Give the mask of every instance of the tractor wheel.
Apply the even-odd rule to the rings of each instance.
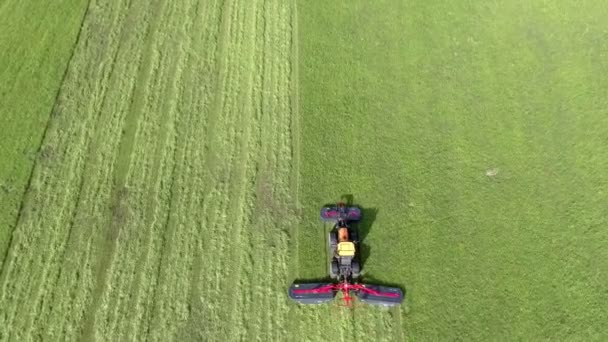
[[[337,260],[336,261],[335,259],[331,261],[330,270],[330,277],[333,278],[337,278],[339,274],[339,266]]]
[[[323,222],[333,222],[337,221],[340,216],[340,213],[337,207],[333,206],[326,206],[320,209],[320,217]]]
[[[351,264],[352,277],[354,278],[358,278],[360,275],[360,265],[358,261],[354,260],[353,260]]]
[[[333,232],[333,231],[329,233],[329,245],[332,250],[337,246],[337,236],[336,232]]]
[[[357,230],[353,229],[351,231],[351,239],[354,243],[358,243],[359,241],[359,235]]]

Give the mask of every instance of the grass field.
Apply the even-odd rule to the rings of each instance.
[[[31,1],[0,0],[0,18],[12,18],[0,38],[3,49],[0,90],[2,134],[0,180],[4,181],[0,217],[0,248],[9,247],[0,267],[0,340],[226,340],[293,341],[514,340],[605,340],[608,264],[605,201],[608,190],[607,114],[608,10],[600,1],[565,4],[553,0],[535,4],[523,1],[446,3],[434,1],[407,3],[398,1],[302,2],[273,0],[81,1],[38,7]],[[326,277],[325,233],[318,219],[319,206],[339,199],[348,194],[364,208],[364,277],[370,281],[398,285],[407,290],[406,304],[394,309],[297,306],[286,299],[286,288],[293,279],[316,279]],[[52,13],[68,13],[54,26],[13,32],[27,12],[41,21]],[[38,44],[21,44],[29,33]],[[22,69],[39,76],[26,78]]]
[[[62,0],[47,2],[41,4],[33,1],[21,1],[5,0],[0,2],[0,125],[1,134],[0,153],[0,267],[9,244],[10,234],[16,223],[21,204],[51,111],[75,43],[87,4],[84,0],[72,1]]]
[[[306,209],[300,235],[300,264],[308,278],[325,273],[316,207],[343,194],[349,194],[373,215],[364,225],[369,254],[364,266],[369,278],[402,285],[407,291],[407,304],[393,321],[410,340],[603,340],[607,338],[608,262],[605,200],[608,193],[608,153],[604,147],[608,138],[608,80],[604,76],[608,68],[608,23],[602,19],[608,12],[601,2],[586,1],[574,4],[551,1],[534,4],[526,1],[486,2],[442,2],[354,1],[347,4],[311,2],[299,6],[300,34],[300,99],[303,124],[301,201]],[[486,171],[498,172],[486,177]]]
[[[294,6],[280,1],[187,1],[174,2],[137,0],[133,1],[92,1],[46,134],[0,279],[0,340],[72,340],[173,339],[240,340],[245,334],[284,341],[287,304],[284,294],[288,275],[287,248],[290,231],[296,227],[297,159],[296,84],[293,79],[292,28]]]

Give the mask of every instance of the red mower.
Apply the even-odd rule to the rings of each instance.
[[[360,208],[355,206],[347,206],[341,202],[334,206],[326,206],[321,209],[320,216],[323,221],[335,223],[328,236],[328,247],[330,252],[329,269],[329,276],[336,282],[330,283],[293,283],[289,289],[289,297],[301,304],[321,304],[333,300],[338,293],[342,294],[343,305],[350,307],[354,298],[351,294],[364,303],[386,306],[394,306],[402,303],[404,295],[400,288],[359,283],[356,281],[360,277],[359,244],[358,231],[353,226],[362,219],[362,212]]]

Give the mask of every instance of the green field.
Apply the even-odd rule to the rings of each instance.
[[[491,340],[605,340],[608,336],[608,259],[605,200],[608,193],[608,97],[608,8],[600,1],[530,3],[522,0],[444,2],[224,0],[123,0],[59,1],[40,7],[32,1],[0,0],[0,86],[2,137],[0,144],[0,253],[0,340],[316,341]],[[401,286],[408,294],[403,306],[389,309],[361,306],[351,310],[336,306],[304,307],[287,301],[286,290],[292,280],[326,277],[325,231],[318,219],[318,208],[347,194],[365,209],[362,225],[365,280]]]
[[[63,0],[49,1],[41,4],[34,1],[1,0],[0,5],[0,126],[1,133],[0,150],[0,269],[10,241],[10,236],[18,218],[23,196],[26,190],[45,130],[57,96],[57,92],[65,75],[65,71],[72,54],[87,4],[84,0],[71,1]]]
[[[288,233],[296,227],[295,212],[298,150],[293,145],[297,125],[292,64],[292,35],[293,5],[280,2],[220,1],[92,1],[49,124],[0,279],[0,339],[12,340],[41,339],[48,340],[120,340],[128,338],[159,340],[177,339],[236,340],[246,334],[282,339],[287,333],[277,328],[283,325],[288,308],[284,288],[288,281]]]
[[[315,207],[342,194],[352,194],[355,200],[376,215],[372,222],[365,223],[369,256],[364,266],[370,279],[400,284],[408,291],[407,303],[398,320],[405,335],[413,340],[606,340],[608,288],[607,212],[603,204],[608,195],[608,152],[605,147],[608,137],[608,79],[604,76],[608,70],[608,24],[603,18],[608,10],[600,1],[567,5],[555,2],[533,5],[525,1],[508,1],[501,5],[483,2],[405,4],[396,1],[358,2],[347,4],[308,3],[299,7],[300,33],[300,98],[303,126],[301,199],[305,210],[300,247],[300,263],[308,276],[323,273],[324,267]],[[496,176],[486,176],[486,171],[497,171]]]

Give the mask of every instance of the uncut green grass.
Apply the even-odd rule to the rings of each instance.
[[[364,266],[366,279],[401,285],[407,292],[406,303],[393,316],[383,318],[388,326],[397,325],[403,334],[377,332],[377,338],[423,340],[603,340],[607,338],[608,260],[605,200],[608,194],[608,152],[605,147],[608,140],[608,58],[608,8],[600,1],[569,3],[550,1],[533,3],[511,0],[499,4],[480,1],[454,2],[351,1],[347,3],[312,1],[298,4],[302,136],[301,199],[305,213],[299,237],[299,277],[313,279],[326,275],[324,232],[317,219],[319,205],[337,200],[342,194],[352,194],[357,205],[377,210],[364,242],[370,251]],[[322,323],[331,313],[312,310]],[[302,326],[302,332],[314,334],[318,328]],[[360,309],[352,319],[377,309]],[[486,170],[497,168],[496,176],[486,176]]]
[[[23,195],[26,189],[41,141],[78,34],[80,26],[87,4],[87,0],[69,1],[64,0],[44,2],[4,0],[0,2],[0,269],[16,221]]]

